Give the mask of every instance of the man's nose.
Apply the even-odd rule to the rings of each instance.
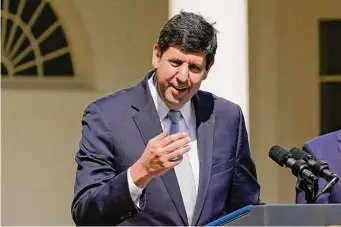
[[[177,78],[179,81],[183,83],[187,81],[189,71],[188,66],[187,64],[183,64],[179,69],[179,72]]]

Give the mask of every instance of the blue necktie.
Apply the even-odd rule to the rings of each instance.
[[[191,225],[194,210],[196,201],[196,194],[195,183],[192,168],[190,161],[188,151],[183,156],[183,160],[176,166],[174,168],[176,174],[182,197],[186,211],[189,225]],[[179,124],[181,117],[181,111],[174,111],[170,110],[168,114],[168,118],[169,118],[171,122],[171,126],[169,132],[171,135],[180,131],[180,124]]]
[[[181,116],[181,112],[179,111],[174,111],[172,110],[168,112],[168,116],[171,122],[171,128],[170,126],[169,134],[174,134],[180,131],[180,127],[179,124]]]

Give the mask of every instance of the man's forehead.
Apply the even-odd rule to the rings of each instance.
[[[205,56],[205,54],[203,53],[194,53],[186,52],[178,48],[174,47],[169,47],[165,52],[168,58],[187,58],[191,58],[191,60],[196,61],[200,61],[200,62],[204,60]]]
[[[205,54],[204,52],[193,52],[185,50],[185,48],[178,46],[171,46],[168,49],[168,50],[172,49],[173,51],[181,53],[186,55],[190,55],[201,56],[201,57],[206,55]]]

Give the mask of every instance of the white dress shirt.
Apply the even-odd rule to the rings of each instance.
[[[199,176],[199,164],[197,143],[196,124],[196,119],[194,107],[192,101],[188,101],[179,111],[181,112],[182,116],[179,123],[180,131],[186,132],[190,137],[192,141],[190,143],[191,148],[188,152],[192,168],[195,184],[195,188],[198,192]],[[170,109],[166,105],[158,94],[155,87],[153,81],[155,73],[148,81],[149,88],[155,105],[158,113],[161,124],[163,129],[168,128],[166,129],[170,130],[171,122],[167,115]],[[143,189],[141,189],[135,185],[131,177],[130,167],[127,174],[130,193],[132,199],[139,208],[140,197]],[[177,166],[173,167],[177,169]]]

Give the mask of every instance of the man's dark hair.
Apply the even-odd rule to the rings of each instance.
[[[165,24],[162,29],[159,36],[158,43],[160,58],[166,50],[170,47],[175,47],[186,53],[204,53],[206,57],[206,70],[213,60],[216,52],[217,46],[217,30],[213,26],[213,22],[212,24],[207,21],[200,15],[193,13],[181,11],[180,13],[174,16],[169,20]]]

